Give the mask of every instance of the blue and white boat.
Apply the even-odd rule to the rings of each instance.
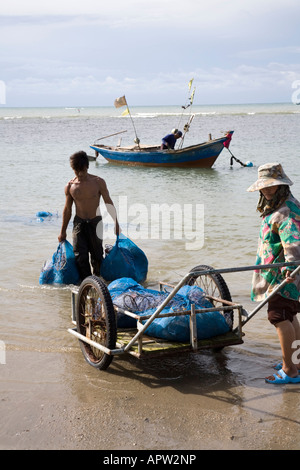
[[[129,147],[118,147],[102,145],[91,145],[90,147],[95,151],[96,157],[100,154],[103,157],[110,163],[117,164],[137,166],[162,167],[190,167],[211,168],[224,148],[228,148],[232,135],[234,131],[229,131],[225,136],[195,145],[173,150],[161,150],[160,146],[142,145],[136,145]]]

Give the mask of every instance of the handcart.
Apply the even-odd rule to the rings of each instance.
[[[221,274],[264,269],[278,269],[285,266],[298,266],[289,276],[294,277],[300,270],[300,259],[299,261],[266,265],[259,265],[236,268],[215,269],[206,265],[198,265],[185,275],[176,286],[160,282],[159,289],[167,292],[167,296],[151,315],[141,316],[129,310],[123,309],[114,305],[106,283],[101,279],[95,276],[90,276],[85,279],[78,288],[72,289],[72,323],[77,327],[68,329],[70,333],[79,339],[80,346],[85,359],[92,366],[101,370],[108,369],[114,356],[128,353],[138,358],[149,356],[159,356],[169,354],[176,354],[187,351],[197,352],[203,349],[211,349],[218,350],[228,346],[242,344],[244,334],[241,328],[287,283],[287,279],[277,286],[268,297],[258,304],[256,308],[249,314],[241,304],[233,302],[227,285]],[[178,315],[188,315],[189,320],[190,340],[186,342],[170,341],[147,335],[147,329],[155,319],[169,316],[174,317]],[[192,303],[190,310],[180,310],[170,313],[163,313],[164,309],[174,297],[181,287],[187,285],[200,287],[204,292],[206,297],[211,303],[212,307],[197,309]],[[230,320],[230,331],[213,337],[199,340],[197,334],[196,317],[197,313],[213,312],[219,311]],[[118,312],[133,318],[136,323],[136,327],[132,329],[118,328],[116,318]],[[237,314],[236,325],[234,328],[234,314]]]

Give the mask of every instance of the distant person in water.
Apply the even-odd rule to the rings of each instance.
[[[174,149],[177,139],[181,138],[182,136],[182,132],[177,129],[173,129],[171,133],[171,134],[166,135],[162,140],[161,148],[162,150],[167,149]]]
[[[72,206],[75,201],[76,214],[73,223],[73,248],[78,269],[80,275],[81,281],[92,274],[89,258],[91,256],[91,263],[93,270],[93,274],[99,276],[101,264],[103,258],[102,233],[102,227],[97,226],[102,219],[99,206],[101,197],[102,197],[106,205],[107,210],[115,222],[115,233],[119,234],[120,230],[114,205],[112,201],[104,179],[88,173],[89,162],[87,154],[83,151],[79,151],[70,157],[70,164],[76,176],[66,184],[65,191],[66,198],[62,218],[62,225],[60,233],[58,237],[59,242],[65,240],[67,236],[66,230],[72,214]]]

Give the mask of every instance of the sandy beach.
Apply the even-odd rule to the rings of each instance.
[[[66,354],[38,352],[6,351],[6,364],[1,364],[0,449],[57,450],[169,450],[276,450],[280,449],[291,450],[299,449],[300,441],[299,433],[300,423],[299,388],[295,386],[272,386],[264,382],[263,377],[266,368],[256,362],[256,358],[247,358],[245,373],[241,373],[243,359],[237,347],[227,348],[226,353],[201,353],[201,357],[190,354],[182,357],[180,361],[174,358],[142,361],[127,356],[114,360],[107,372],[95,370],[85,362],[79,348],[74,347],[73,351]]]

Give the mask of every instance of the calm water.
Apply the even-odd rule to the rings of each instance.
[[[110,165],[100,158],[90,164],[90,172],[105,179],[118,212],[122,227],[147,254],[149,262],[148,284],[154,285],[158,281],[177,281],[197,264],[207,264],[217,268],[245,266],[254,264],[260,219],[256,212],[257,194],[246,192],[247,187],[257,179],[257,166],[272,161],[280,161],[289,177],[294,181],[293,192],[295,197],[300,198],[300,169],[299,165],[300,143],[300,114],[294,104],[271,104],[267,105],[194,106],[195,117],[185,141],[187,145],[207,140],[209,132],[215,139],[230,129],[235,130],[230,150],[240,161],[253,161],[253,168],[243,168],[236,162],[230,168],[230,155],[225,148],[212,169],[129,168]],[[0,293],[1,298],[0,337],[8,349],[68,352],[77,346],[77,342],[66,331],[70,324],[70,289],[39,285],[38,280],[41,267],[57,248],[64,198],[64,185],[74,176],[69,166],[69,156],[80,148],[93,155],[89,147],[96,139],[123,130],[128,130],[122,136],[122,144],[131,144],[135,135],[129,117],[120,117],[122,111],[111,108],[43,108],[36,109],[13,108],[0,108],[1,166],[0,207],[1,234]],[[175,127],[182,128],[187,118],[181,118],[181,107],[140,107],[131,109],[137,133],[142,143],[160,143],[161,137]],[[261,312],[246,325],[247,342],[239,348],[246,354],[268,355],[276,352],[278,348],[275,334]],[[251,273],[224,275],[234,299],[242,303],[250,311],[255,305],[249,301]],[[155,211],[164,204],[171,214],[170,225],[165,227]],[[53,212],[51,220],[39,221],[34,215],[40,210]],[[110,236],[111,224],[108,219],[106,243],[114,243],[114,237]],[[102,142],[117,144],[118,136]],[[68,234],[71,242],[71,225]],[[190,242],[194,249],[187,249]]]

